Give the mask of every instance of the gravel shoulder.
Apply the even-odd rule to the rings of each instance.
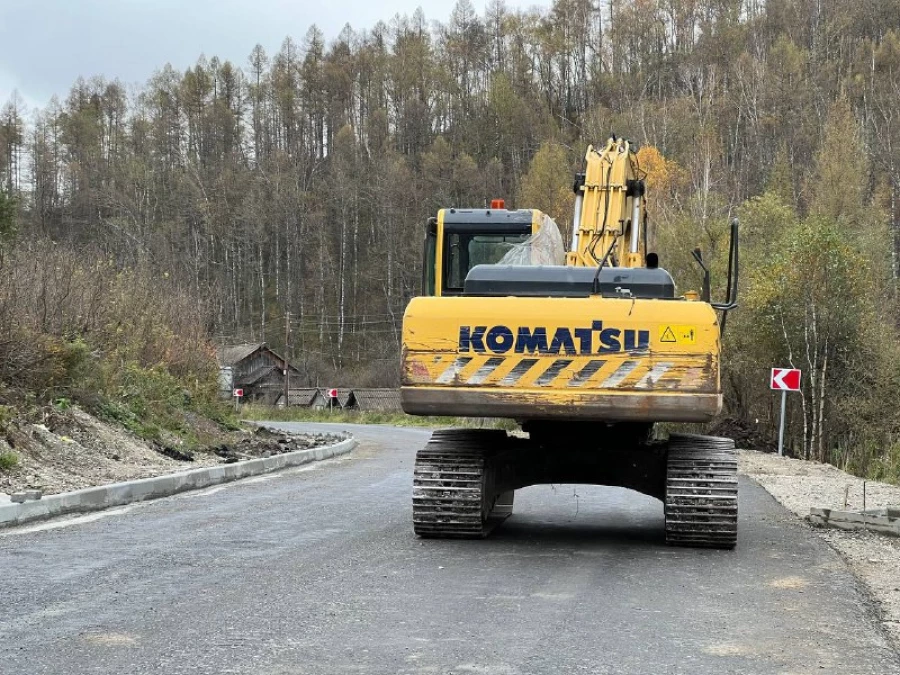
[[[801,518],[806,519],[813,507],[858,510],[863,509],[863,487],[865,482],[865,507],[869,509],[900,505],[900,486],[863,480],[829,465],[777,456],[773,454],[753,451],[740,451],[739,471],[756,480],[780,503]],[[864,583],[878,608],[880,621],[897,648],[900,648],[900,539],[880,535],[866,531],[845,531],[821,528],[814,529],[845,559],[853,571]]]

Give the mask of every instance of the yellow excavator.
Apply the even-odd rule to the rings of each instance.
[[[499,199],[484,209],[442,209],[426,226],[422,296],[411,300],[403,318],[401,403],[408,414],[514,419],[527,434],[511,435],[499,430],[440,429],[417,455],[414,472],[413,526],[422,537],[482,538],[512,513],[515,490],[535,484],[570,483],[621,486],[655,497],[664,503],[666,542],[673,545],[734,548],[737,538],[737,485],[734,443],[729,439],[691,434],[670,434],[667,440],[655,439],[656,422],[703,423],[721,411],[720,336],[727,312],[736,306],[738,275],[737,223],[733,220],[725,302],[711,303],[709,272],[698,248],[692,252],[703,273],[701,291],[680,294],[655,252],[649,251],[644,176],[631,143],[612,137],[602,149],[587,148],[585,171],[576,175],[574,220],[570,248],[565,252],[556,223],[536,209],[507,210]]]

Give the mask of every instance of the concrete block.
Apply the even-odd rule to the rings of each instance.
[[[101,508],[112,505],[108,501],[111,494],[115,493],[117,488],[125,484],[120,483],[111,485],[83,489],[75,492],[70,500],[66,500],[67,506],[73,508],[82,507],[88,510],[92,510]]]
[[[10,498],[13,503],[24,503],[28,499],[25,492],[15,492],[10,495]]]
[[[854,512],[822,508],[811,508],[809,517],[809,521],[816,525],[846,530],[859,530],[863,529],[873,531],[890,536],[900,536],[900,509],[890,507],[888,508]]]
[[[32,520],[46,517],[54,514],[54,507],[57,505],[51,500],[42,500],[38,501],[28,501],[20,505],[18,515],[17,521],[21,523],[27,520]]]
[[[14,525],[18,517],[19,504],[6,504],[0,505],[0,527]]]

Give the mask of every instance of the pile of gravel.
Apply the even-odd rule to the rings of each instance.
[[[248,459],[271,456],[329,445],[345,440],[346,436],[335,434],[317,433],[291,434],[260,427],[251,434],[241,438],[238,442],[223,444],[213,449],[214,454],[222,458],[224,463],[231,463]]]

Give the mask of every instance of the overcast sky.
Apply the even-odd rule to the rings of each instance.
[[[17,90],[29,108],[45,106],[54,93],[63,100],[77,77],[99,75],[120,79],[127,85],[142,84],[157,70],[168,62],[181,71],[194,63],[201,53],[230,60],[243,68],[251,49],[259,42],[271,56],[289,34],[300,43],[312,23],[319,25],[329,43],[347,22],[356,30],[369,29],[379,20],[387,21],[396,14],[411,14],[421,5],[428,21],[446,21],[456,0],[224,0],[0,0],[0,106]],[[506,0],[509,8],[550,5],[550,0]],[[471,0],[477,11],[483,13],[486,0]]]

